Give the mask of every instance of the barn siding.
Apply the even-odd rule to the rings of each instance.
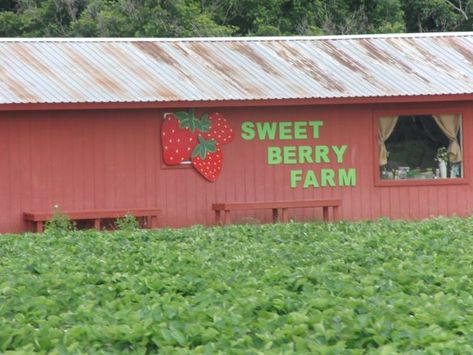
[[[463,112],[463,125],[465,172],[467,179],[471,176],[473,155],[470,140],[473,134],[472,104],[468,103],[456,104],[452,103],[447,105],[427,104],[387,106],[360,105],[356,106],[309,106],[269,108],[227,108],[218,110],[226,116],[237,133],[235,141],[223,147],[224,160],[222,173],[215,183],[207,182],[191,168],[172,168],[163,166],[161,161],[160,124],[164,110],[121,110],[0,112],[0,197],[1,201],[0,232],[19,232],[26,229],[21,217],[24,211],[48,210],[57,203],[64,209],[84,209],[158,207],[163,209],[162,225],[175,227],[196,224],[212,224],[214,216],[209,206],[216,201],[241,201],[325,198],[341,198],[343,202],[341,212],[342,218],[350,220],[374,219],[384,215],[392,218],[415,219],[436,215],[469,214],[472,207],[472,185],[389,187],[376,187],[374,183],[375,150],[373,115],[381,109],[398,108],[414,110],[431,107]],[[267,141],[243,141],[239,135],[241,122],[250,121],[324,120],[319,140],[310,144],[349,144],[343,167],[355,167],[357,171],[357,187],[347,187],[303,189],[290,187],[289,171],[296,166],[268,166],[266,147],[274,144]],[[270,221],[270,211],[249,211],[234,214],[234,220],[254,219]],[[306,210],[290,211],[293,217],[300,220],[313,220],[321,217],[320,211]],[[330,163],[323,166],[338,168],[338,164]],[[217,110],[209,108],[203,111],[212,112]],[[291,145],[290,141],[286,141],[281,145]]]

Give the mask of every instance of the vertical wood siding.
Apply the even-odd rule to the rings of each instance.
[[[43,111],[35,112],[0,112],[0,232],[20,232],[28,228],[21,218],[24,211],[48,211],[56,204],[65,209],[83,210],[87,209],[157,207],[163,210],[161,225],[177,227],[195,224],[213,224],[214,218],[210,204],[221,201],[244,201],[325,198],[342,198],[341,218],[352,220],[374,219],[384,216],[392,218],[417,219],[437,215],[466,215],[471,213],[473,190],[470,183],[462,185],[387,187],[375,186],[374,177],[376,167],[373,117],[382,106],[351,106],[205,109],[200,112],[220,112],[226,116],[237,133],[235,141],[223,147],[224,160],[221,174],[215,183],[209,183],[190,167],[176,168],[164,166],[161,159],[160,126],[164,111],[152,110]],[[245,121],[287,121],[292,120],[324,120],[319,140],[295,141],[243,141],[240,136],[240,124]],[[343,164],[331,163],[301,166],[295,165],[267,165],[267,147],[273,145],[348,145]],[[290,169],[317,169],[321,167],[354,167],[357,171],[357,187],[290,188]],[[467,180],[473,170],[473,145],[469,142],[473,134],[472,103],[446,105],[454,112],[463,111],[464,158]],[[234,214],[234,221],[270,221],[271,211],[247,211]],[[321,218],[321,212],[307,209],[290,211],[292,217],[298,220],[315,220]],[[410,104],[390,107],[416,110],[420,108],[446,108],[437,104]]]

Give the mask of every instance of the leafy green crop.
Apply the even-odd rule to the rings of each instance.
[[[66,236],[44,235],[0,236],[0,352],[88,353],[221,353],[240,354],[273,353],[368,354],[418,353],[473,354],[473,218],[464,219],[454,218],[424,221],[415,223],[382,221],[362,223],[263,225],[216,228],[165,229],[153,231],[73,232]]]

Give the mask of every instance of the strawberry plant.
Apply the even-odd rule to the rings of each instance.
[[[58,206],[54,206],[54,213],[51,219],[45,223],[45,233],[49,234],[60,235],[66,235],[71,232],[76,228],[75,222],[71,220],[68,216],[62,213]]]
[[[115,227],[119,230],[124,231],[134,231],[138,229],[140,227],[139,222],[132,214],[126,214],[125,216],[120,218],[116,219],[115,223]]]
[[[0,353],[260,353],[393,354],[397,353],[454,354],[473,354],[473,218],[439,218],[415,223],[382,220],[377,222],[324,224],[316,223],[259,226],[237,225],[227,227],[122,231],[118,232],[76,231],[63,235],[45,234],[40,237],[32,234],[0,236]]]

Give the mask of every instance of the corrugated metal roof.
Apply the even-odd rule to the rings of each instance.
[[[358,36],[237,38],[163,39],[0,39],[0,104],[27,103],[158,102],[191,101],[253,100],[328,98],[391,97],[396,96],[473,94],[473,33],[448,33]]]

